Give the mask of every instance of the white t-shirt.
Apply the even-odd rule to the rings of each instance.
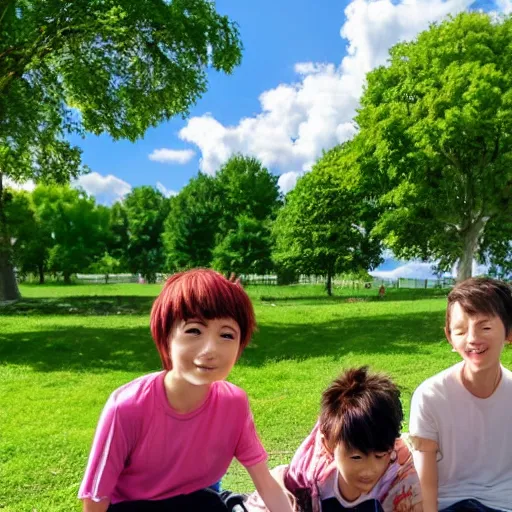
[[[489,507],[512,512],[512,372],[502,367],[502,378],[496,390],[489,398],[481,399],[474,396],[463,386],[458,377],[463,365],[463,361],[422,382],[414,393],[412,399],[409,429],[411,435],[436,441],[439,447],[438,462],[438,508],[442,509],[464,499],[475,499]]]

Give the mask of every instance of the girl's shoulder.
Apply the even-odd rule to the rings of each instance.
[[[233,401],[247,402],[248,398],[247,393],[241,388],[229,382],[225,381],[215,381],[212,385],[217,396],[220,400]]]
[[[140,410],[151,404],[153,404],[160,388],[163,394],[163,379],[166,373],[161,371],[141,376],[125,384],[113,391],[108,400],[107,406],[124,412]]]

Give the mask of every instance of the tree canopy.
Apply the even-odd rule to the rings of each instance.
[[[336,273],[351,272],[372,269],[380,262],[381,247],[379,240],[370,235],[375,215],[373,206],[365,200],[351,174],[347,159],[349,155],[345,146],[339,146],[324,154],[314,167],[312,171],[299,179],[295,188],[287,194],[284,207],[279,211],[273,230],[276,241],[274,257],[277,266],[283,270],[292,269],[303,273],[323,275],[327,277],[327,289],[329,296],[332,291],[332,279]]]
[[[236,24],[216,12],[214,5],[210,0],[143,0],[135,2],[126,0],[8,0],[0,4],[0,300],[18,296],[11,265],[10,237],[4,211],[2,177],[7,176],[17,181],[31,179],[64,182],[84,171],[80,162],[80,149],[69,144],[65,134],[73,132],[109,133],[114,139],[125,138],[134,140],[144,134],[147,128],[178,114],[185,114],[207,87],[206,68],[210,66],[229,74],[241,60],[241,44]]]
[[[383,212],[374,230],[400,258],[437,259],[441,270],[449,270],[458,261],[458,279],[470,277],[473,258],[494,261],[500,252],[493,252],[493,247],[500,247],[500,241],[512,239],[512,231],[489,230],[492,225],[507,226],[512,210],[512,17],[495,20],[488,14],[473,12],[462,14],[433,25],[413,42],[400,43],[391,49],[388,65],[379,67],[367,75],[367,83],[356,120],[360,128],[355,147],[359,148],[359,170],[367,176],[368,195],[379,198]]]

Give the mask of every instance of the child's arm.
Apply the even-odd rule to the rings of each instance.
[[[438,481],[437,458],[438,444],[434,441],[414,436],[411,440],[414,448],[413,453],[414,464],[420,481],[423,503],[423,508],[424,512],[438,512]]]
[[[292,506],[283,489],[272,476],[269,470],[266,462],[261,462],[247,468],[247,470],[255,486],[265,505],[270,512],[293,512]]]
[[[96,502],[90,499],[84,499],[83,502],[83,512],[106,512],[109,506],[109,500],[101,500],[100,502]]]

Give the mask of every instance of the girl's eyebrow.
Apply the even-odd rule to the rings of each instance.
[[[202,325],[206,327],[207,326],[206,322],[198,318],[192,318],[185,321],[185,325],[187,325],[191,323],[197,323]]]

